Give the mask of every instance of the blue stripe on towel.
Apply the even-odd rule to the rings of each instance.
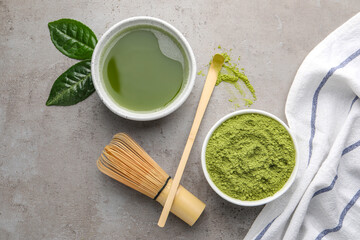
[[[338,175],[336,175],[329,186],[321,189],[315,192],[312,198],[322,193],[327,192],[333,189],[333,188],[338,177]]]
[[[342,153],[342,156],[346,154],[360,146],[360,140],[355,143],[345,148]]]
[[[268,223],[265,227],[259,234],[255,239],[255,240],[259,240],[263,237],[266,232],[270,227],[271,225],[275,220],[275,219],[279,216],[275,217],[272,221]]]
[[[340,64],[337,66],[330,69],[324,78],[323,78],[315,92],[312,103],[311,122],[311,133],[309,141],[309,151],[308,166],[312,155],[313,141],[315,134],[315,130],[316,130],[315,126],[317,107],[317,105],[320,91],[327,81],[334,73],[335,71],[344,67],[350,62],[354,59],[360,55],[360,49],[359,49],[347,58]]]
[[[316,240],[320,240],[321,239],[326,235],[332,232],[336,232],[340,230],[342,227],[343,222],[346,215],[350,209],[356,202],[360,196],[360,190],[357,191],[357,192],[343,210],[340,216],[338,224],[336,227],[330,229],[326,229],[319,234],[316,238]]]
[[[350,112],[354,104],[359,98],[357,95],[353,100],[350,107],[349,112]]]
[[[337,179],[338,179],[338,175],[336,173],[336,175],[329,186],[321,189],[315,192],[312,198],[322,193],[327,192],[333,189],[334,186]],[[355,143],[349,146],[344,149],[341,156],[343,156],[353,150],[360,146],[360,140]]]

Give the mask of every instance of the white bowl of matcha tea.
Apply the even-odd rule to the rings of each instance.
[[[232,203],[243,206],[256,206],[265,204],[278,198],[288,190],[294,181],[298,170],[298,148],[295,139],[286,124],[274,115],[264,111],[251,109],[236,111],[225,116],[218,121],[211,129],[207,135],[203,144],[201,156],[202,167],[206,179],[213,190],[224,199]]]
[[[175,27],[164,21],[156,18],[143,16],[126,19],[112,26],[101,38],[97,44],[94,51],[91,64],[93,83],[100,98],[111,111],[120,116],[131,120],[146,121],[158,119],[168,115],[180,107],[186,100],[193,88],[196,74],[196,62],[192,49],[183,35]]]

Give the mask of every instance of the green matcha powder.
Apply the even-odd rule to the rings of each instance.
[[[254,113],[235,116],[227,120],[215,130],[209,140],[206,152],[206,166],[212,180],[217,187],[224,193],[233,198],[247,201],[263,199],[273,195],[282,188],[290,176],[295,165],[295,148],[292,140],[286,129],[277,121],[269,117],[259,114]]]

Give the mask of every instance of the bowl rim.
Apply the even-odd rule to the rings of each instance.
[[[256,206],[263,205],[272,201],[280,197],[290,188],[294,181],[296,177],[298,171],[299,165],[299,154],[298,145],[295,138],[293,134],[287,125],[280,119],[274,115],[268,112],[262,110],[252,109],[247,109],[243,110],[239,110],[228,114],[223,117],[214,124],[207,134],[205,139],[203,143],[201,154],[201,163],[204,175],[207,181],[211,187],[219,196],[228,201],[234,204],[242,206]],[[210,138],[213,133],[222,123],[231,118],[238,115],[250,114],[255,113],[267,116],[279,122],[288,132],[294,144],[295,152],[295,165],[293,170],[289,178],[282,188],[273,195],[263,199],[251,201],[245,201],[233,198],[229,196],[224,193],[215,185],[210,176],[207,170],[206,166],[206,162],[205,155],[208,142]]]
[[[195,84],[196,72],[196,60],[192,48],[180,31],[166,21],[157,18],[146,16],[138,16],[125,19],[115,24],[104,33],[96,45],[91,60],[91,72],[94,85],[97,93],[101,100],[113,113],[126,119],[141,121],[149,121],[158,119],[167,116],[179,108],[186,100],[189,96]],[[183,48],[189,64],[189,72],[187,81],[182,92],[178,95],[174,101],[159,110],[139,112],[129,110],[120,106],[110,97],[102,83],[100,73],[100,68],[101,58],[104,48],[106,47],[109,40],[118,33],[126,29],[139,25],[145,25],[156,26],[175,38]]]

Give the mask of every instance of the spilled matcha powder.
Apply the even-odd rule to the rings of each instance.
[[[238,65],[231,59],[230,54],[227,53],[226,50],[219,45],[217,48],[224,52],[221,53],[225,58],[223,66],[221,70],[218,75],[216,86],[218,86],[221,82],[225,82],[232,85],[236,90],[236,92],[240,93],[240,97],[238,97],[238,94],[234,94],[232,90],[228,89],[229,92],[232,96],[229,102],[233,102],[236,108],[240,108],[239,101],[246,106],[249,107],[258,99],[255,93],[255,90],[251,84],[247,76],[245,75],[244,68],[239,69]],[[197,74],[202,76],[206,76],[201,70]],[[237,60],[240,61],[240,57],[238,57]],[[228,52],[232,52],[231,48]],[[210,60],[209,67],[211,63]],[[214,50],[219,51],[215,49],[215,47]]]
[[[212,180],[217,187],[224,193],[233,198],[248,201],[255,200],[259,200],[273,195],[282,188],[290,176],[295,165],[295,148],[292,140],[286,129],[277,121],[269,117],[255,113],[249,113],[235,116],[227,120],[218,127],[213,133],[209,140],[207,147],[205,156],[207,169]]]
[[[226,82],[232,84],[239,92],[240,93],[245,104],[245,106],[251,106],[257,99],[255,92],[255,91],[248,78],[245,74],[243,67],[240,71],[236,64],[232,63],[229,54],[225,53],[222,53],[225,59],[224,64],[222,69],[219,73],[216,85],[218,85],[222,82]],[[244,97],[246,96],[245,92],[241,86],[240,85],[241,82],[244,86],[243,87],[247,88],[250,93],[251,93],[252,97],[252,99]],[[240,58],[239,56],[238,61]]]

